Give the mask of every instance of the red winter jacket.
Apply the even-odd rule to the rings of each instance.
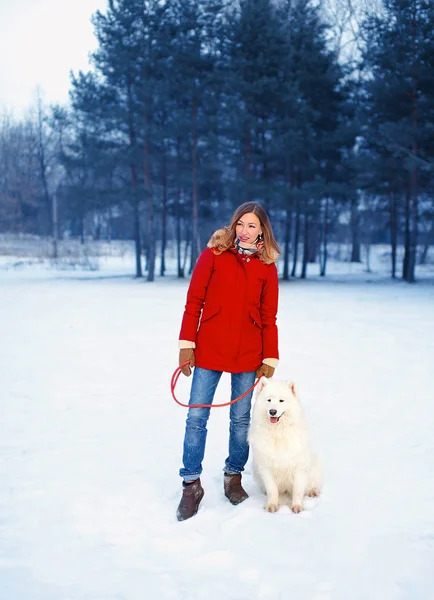
[[[253,255],[247,263],[233,248],[216,255],[209,247],[202,252],[192,274],[179,339],[196,342],[195,357],[196,366],[206,369],[234,373],[255,371],[266,358],[278,359],[278,333],[276,323],[276,317],[278,305],[278,275],[276,265],[263,263],[258,256]]]

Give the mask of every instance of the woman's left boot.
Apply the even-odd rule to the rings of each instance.
[[[241,485],[241,473],[235,474],[230,474],[224,473],[224,491],[225,495],[233,505],[239,504],[248,498],[248,495]]]

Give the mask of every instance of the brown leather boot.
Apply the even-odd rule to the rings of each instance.
[[[224,473],[224,489],[225,495],[234,506],[242,502],[248,498],[248,495],[241,485],[241,473],[237,474],[230,474]]]
[[[190,518],[198,512],[199,505],[204,495],[204,491],[201,485],[200,478],[199,478],[193,482],[195,483],[188,485],[183,484],[183,493],[177,511],[177,518],[179,522]]]

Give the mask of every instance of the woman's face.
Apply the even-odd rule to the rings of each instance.
[[[253,244],[258,236],[262,231],[259,219],[254,213],[246,213],[240,218],[236,224],[236,235],[242,243],[248,243]]]

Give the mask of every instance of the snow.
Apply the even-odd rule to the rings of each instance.
[[[175,515],[181,489],[179,470],[186,412],[170,398],[169,381],[177,362],[177,338],[188,282],[170,276],[151,284],[131,278],[133,257],[101,259],[98,271],[48,269],[42,264],[13,268],[4,258],[0,280],[0,600],[214,600],[429,600],[434,598],[434,412],[433,408],[434,320],[434,286],[429,278],[415,285],[388,281],[384,275],[356,272],[349,278],[334,277],[281,284],[279,322],[282,358],[275,377],[296,380],[315,444],[325,463],[325,488],[320,498],[306,502],[306,511],[294,516],[286,506],[274,515],[263,511],[264,500],[253,479],[249,462],[243,480],[251,498],[235,508],[223,496],[222,466],[227,453],[228,408],[216,409],[211,415],[202,482],[206,491],[198,516],[178,524]],[[229,376],[224,375],[214,401],[228,400]],[[177,397],[187,402],[190,380],[179,379]]]

